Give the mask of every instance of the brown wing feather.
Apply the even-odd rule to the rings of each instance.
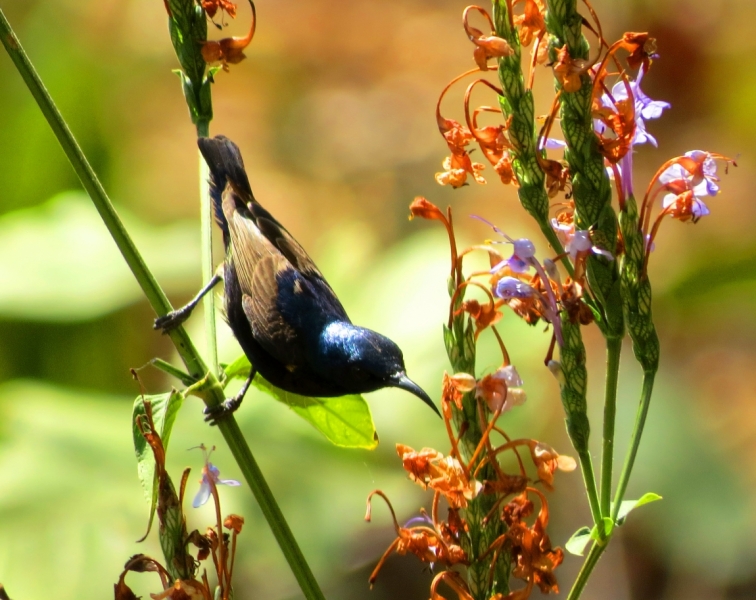
[[[247,206],[260,231],[281,253],[294,267],[298,271],[307,277],[315,277],[324,280],[322,275],[312,260],[304,249],[281,224],[276,221],[261,205],[255,202],[249,202]]]
[[[291,268],[291,264],[256,226],[254,221],[241,215],[237,210],[227,212],[231,241],[230,250],[243,296],[243,308],[252,329],[255,340],[263,346],[267,352],[286,365],[297,366],[304,362],[300,345],[296,341],[296,332],[283,320],[276,304],[278,296],[277,281],[277,274],[284,269]],[[224,213],[226,206],[226,199],[224,195]],[[230,196],[234,192],[227,192]]]

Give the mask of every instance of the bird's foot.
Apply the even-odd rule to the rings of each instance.
[[[217,425],[218,422],[226,418],[235,412],[241,404],[242,398],[237,395],[231,398],[227,399],[222,403],[214,407],[206,407],[203,412],[205,416],[205,422],[209,423],[212,426]]]
[[[184,323],[190,316],[194,307],[185,306],[179,309],[172,311],[165,315],[154,320],[153,329],[162,331],[165,334],[175,329]]]

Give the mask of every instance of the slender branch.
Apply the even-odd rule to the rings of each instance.
[[[611,508],[611,496],[613,464],[617,390],[622,342],[622,338],[607,338],[607,353],[603,433],[602,466],[600,483],[601,489],[601,512],[603,516],[609,516]]]
[[[578,457],[583,477],[592,517],[594,524],[598,527],[602,527],[602,516],[600,506],[599,496],[596,484],[596,480],[591,456],[588,451],[578,451]]]
[[[620,475],[614,499],[614,503],[612,513],[612,519],[616,521],[618,513],[626,491],[637,454],[651,400],[655,376],[655,372],[646,372],[644,375],[641,394],[641,398],[636,416],[636,420],[631,437],[630,447],[628,450],[623,468]]]
[[[147,267],[123,225],[105,191],[27,56],[4,14],[0,8],[0,40],[36,101],[123,256],[151,305],[159,316],[167,314],[172,308],[167,298]],[[307,600],[325,600],[323,595],[256,462],[234,418],[230,417],[219,422],[218,426],[248,483],[287,561]],[[198,379],[207,376],[204,398],[208,406],[216,406],[224,400],[223,391],[214,373],[210,373],[183,327],[178,327],[169,334],[190,374]]]
[[[201,220],[201,256],[203,285],[213,277],[215,270],[212,247],[213,215],[212,203],[210,198],[208,182],[209,178],[209,169],[203,157],[199,155],[200,216]],[[214,374],[219,374],[216,325],[216,295],[211,292],[204,297],[204,305],[205,328],[207,339],[207,356]],[[199,121],[196,128],[198,137],[209,137],[209,121]]]
[[[608,544],[601,544],[594,542],[573,586],[568,595],[566,600],[577,600],[581,595],[595,567]]]

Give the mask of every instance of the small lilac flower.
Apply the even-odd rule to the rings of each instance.
[[[494,290],[494,295],[504,300],[519,299],[526,299],[532,297],[537,294],[536,290],[531,286],[514,277],[506,276],[498,281]]]
[[[684,181],[686,188],[692,190],[697,197],[706,196],[716,196],[719,192],[718,178],[716,161],[710,154],[704,151],[695,150],[687,152],[683,155],[695,161],[701,167],[692,173],[681,164],[676,163],[667,168],[659,177],[661,183],[670,187],[668,184],[674,185]]]
[[[225,485],[237,487],[241,485],[239,481],[231,479],[219,479],[220,470],[208,460],[202,470],[202,476],[200,488],[193,501],[192,505],[195,509],[205,504],[211,496],[211,481],[216,485]]]
[[[551,224],[565,248],[574,262],[578,256],[586,253],[591,252],[597,255],[603,256],[609,260],[614,260],[614,256],[608,251],[595,246],[591,240],[589,231],[585,230],[576,230],[574,224],[561,223],[552,217]]]
[[[635,81],[628,82],[634,100],[635,110],[636,128],[632,144],[641,144],[649,142],[656,147],[657,141],[646,129],[645,121],[661,117],[663,110],[671,108],[671,104],[667,102],[651,100],[640,88],[641,80],[645,74],[645,70],[642,66]],[[603,106],[615,109],[615,102],[628,99],[628,91],[624,81],[619,81],[612,87],[611,96],[604,94],[600,100]],[[603,133],[606,127],[603,123],[594,121],[597,132]]]
[[[487,224],[497,233],[503,236],[507,242],[513,244],[513,253],[511,257],[502,261],[490,269],[492,275],[507,265],[514,273],[522,273],[527,272],[532,265],[536,251],[534,243],[526,238],[514,239],[509,236],[502,230],[488,221],[474,214],[473,217]]]
[[[614,256],[608,251],[595,246],[591,240],[589,231],[585,230],[577,230],[572,237],[566,246],[566,248],[574,262],[578,255],[590,252],[606,258],[611,261],[614,260]]]
[[[567,147],[567,145],[565,141],[554,138],[540,138],[539,143],[539,150],[548,149],[563,149]]]

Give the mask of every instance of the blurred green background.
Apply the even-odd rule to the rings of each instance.
[[[439,187],[432,178],[447,151],[433,120],[435,102],[446,81],[472,65],[471,48],[461,28],[462,3],[449,0],[258,1],[259,30],[244,62],[217,76],[211,132],[227,134],[240,144],[256,195],[308,248],[356,321],[391,336],[404,350],[410,374],[437,399],[446,362],[440,331],[446,312],[447,244],[439,224],[407,220],[409,202],[418,194],[454,208],[461,246],[478,243],[491,232],[466,216],[479,213],[518,237],[537,233],[516,202],[515,190],[494,182],[453,190]],[[722,179],[723,194],[711,202],[712,215],[694,227],[669,221],[662,229],[650,267],[663,354],[657,391],[629,495],[657,491],[665,500],[634,513],[599,565],[584,598],[743,599],[756,597],[756,299],[752,142],[756,133],[756,72],[752,64],[756,4],[745,0],[595,0],[605,34],[611,41],[626,31],[650,31],[658,40],[660,58],[643,84],[650,97],[670,101],[674,108],[649,126],[660,148],[641,147],[636,159],[636,190],[670,157],[698,147],[738,157],[741,166]],[[157,356],[176,360],[169,342],[151,329],[152,314],[8,57],[0,55],[0,545],[0,579],[14,599],[108,597],[125,560],[137,551],[160,556],[155,536],[136,545],[146,526],[147,507],[136,474],[129,419],[138,387],[127,372]],[[128,225],[152,270],[178,306],[200,286],[197,151],[178,81],[161,0],[0,0],[26,49]],[[367,597],[367,576],[394,535],[384,506],[375,506],[373,524],[363,522],[365,496],[378,487],[391,496],[401,520],[411,517],[430,498],[407,480],[393,449],[396,442],[448,451],[442,426],[421,403],[398,390],[368,396],[382,444],[375,452],[338,450],[283,406],[252,392],[237,417],[328,599]],[[506,314],[500,329],[525,382],[530,400],[499,422],[514,437],[535,437],[569,454],[557,385],[541,364],[549,337]],[[235,580],[238,598],[296,599],[300,593],[250,494],[244,489],[222,489],[223,510],[246,516]],[[176,478],[188,464],[198,479],[202,454],[186,447],[219,444],[214,459],[225,477],[241,478],[217,431],[202,423],[199,400],[188,400],[172,437],[169,464]],[[551,501],[553,542],[560,545],[589,518],[578,473],[558,475]],[[431,576],[414,557],[391,557],[369,598],[426,599]],[[627,347],[621,374],[618,451],[624,453],[640,382]],[[588,332],[595,433],[600,431],[602,344],[595,331]],[[551,102],[550,74],[543,68],[537,75],[538,111],[545,114]],[[162,392],[175,383],[148,367],[139,372],[149,393]],[[558,575],[565,596],[582,561],[568,555]],[[490,372],[499,361],[491,339],[484,335],[479,366]],[[219,325],[223,359],[232,359],[240,352],[223,323]],[[446,116],[461,118],[461,87],[443,104]],[[208,506],[190,513],[190,526],[202,529],[213,519]],[[246,32],[248,8],[242,3],[228,33]],[[131,578],[140,594],[155,591],[153,575]],[[189,327],[202,348],[201,315]],[[494,102],[481,91],[479,104]]]

